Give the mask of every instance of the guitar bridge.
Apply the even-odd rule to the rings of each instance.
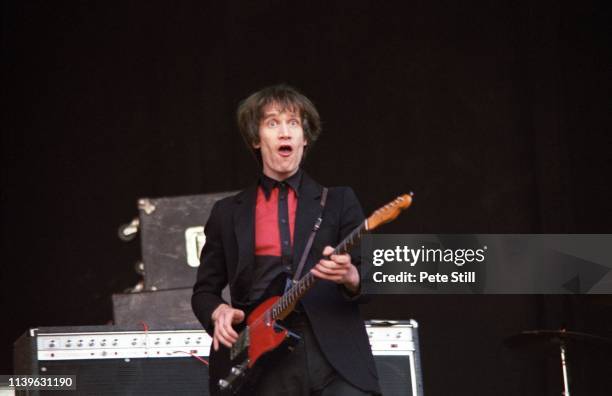
[[[248,325],[239,335],[238,339],[232,346],[230,352],[230,359],[233,361],[238,357],[247,352],[250,344],[250,333]]]

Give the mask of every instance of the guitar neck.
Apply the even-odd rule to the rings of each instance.
[[[297,303],[314,285],[317,278],[313,276],[311,272],[309,272],[301,279],[278,300],[271,308],[272,319],[283,319],[292,311]],[[334,250],[332,254],[344,254],[350,251],[360,240],[362,235],[368,232],[367,219],[362,224],[353,230]]]

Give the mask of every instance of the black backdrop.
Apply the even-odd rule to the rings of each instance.
[[[385,233],[606,233],[611,225],[610,35],[605,32],[612,15],[596,2],[465,2],[284,1],[155,2],[7,1],[2,4],[2,284],[0,372],[11,371],[11,343],[30,326],[104,324],[112,318],[110,296],[138,282],[132,266],[140,255],[138,244],[119,242],[115,229],[136,215],[136,198],[235,190],[254,180],[254,166],[235,128],[234,113],[238,100],[266,85],[283,82],[295,85],[314,100],[323,117],[324,133],[305,165],[308,172],[325,185],[351,184],[367,212],[409,188],[417,194],[411,212],[386,228]],[[516,296],[411,297],[379,297],[364,310],[368,317],[416,318],[421,325],[425,388],[429,395],[560,394],[558,368],[554,360],[521,360],[501,346],[504,337],[524,329],[561,327],[612,336],[611,307],[576,297]],[[573,375],[586,394],[606,394],[600,379],[610,367],[597,355],[582,358]]]

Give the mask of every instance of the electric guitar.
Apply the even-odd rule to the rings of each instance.
[[[280,322],[291,313],[300,299],[309,291],[318,279],[309,272],[281,296],[274,296],[266,299],[248,314],[245,327],[240,332],[237,340],[230,349],[221,345],[219,351],[213,351],[211,358],[211,393],[216,394],[236,395],[240,393],[241,389],[247,391],[255,382],[265,364],[265,360],[272,358],[279,353],[286,353],[287,349],[291,349],[300,340],[299,336],[283,326]],[[343,254],[349,251],[360,239],[362,235],[373,230],[379,226],[395,219],[401,212],[412,204],[412,195],[405,194],[377,210],[347,236],[334,250],[332,254]]]

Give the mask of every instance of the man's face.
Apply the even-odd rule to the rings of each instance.
[[[260,149],[263,162],[263,171],[265,175],[273,179],[281,181],[291,176],[298,170],[307,141],[305,139],[300,114],[287,109],[281,113],[278,106],[274,104],[269,104],[264,109],[264,114],[259,126],[259,143],[253,144],[253,148]]]

